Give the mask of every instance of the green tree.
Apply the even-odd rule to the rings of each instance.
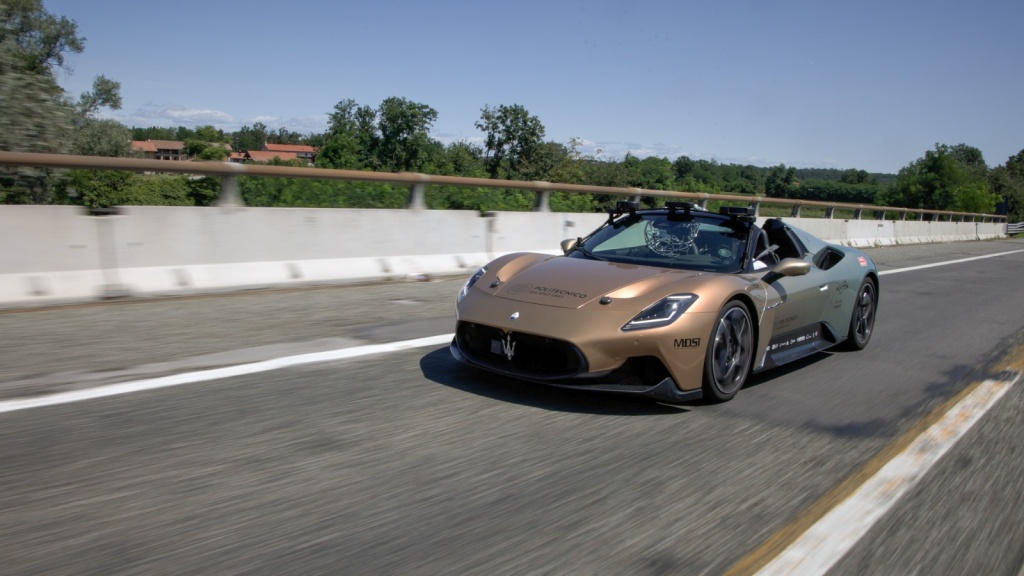
[[[377,111],[369,106],[364,105],[355,108],[352,115],[354,122],[354,132],[360,166],[367,169],[380,170],[383,164],[379,156],[380,137],[377,127]]]
[[[726,189],[726,180],[722,166],[714,160],[692,159],[686,156],[680,156],[673,163],[676,179],[680,186],[689,191],[712,192],[721,192]]]
[[[86,118],[78,121],[69,138],[70,152],[77,155],[116,157],[126,157],[131,155],[131,131],[121,123],[110,119],[100,119]]]
[[[303,136],[299,133],[287,130],[284,126],[278,128],[278,130],[268,135],[268,142],[275,144],[301,144],[303,141]]]
[[[628,152],[621,164],[620,178],[618,182],[618,186],[656,190],[672,190],[676,188],[675,174],[672,163],[667,158],[649,157],[641,159]],[[653,207],[663,204],[663,200],[659,197],[642,197],[641,202],[646,207]]]
[[[78,203],[91,208],[103,208],[120,205],[133,204],[134,196],[130,193],[135,174],[121,171],[81,170],[71,170],[68,174],[66,181],[67,190],[65,195]]]
[[[149,127],[145,128],[131,127],[131,136],[132,140],[137,140],[141,141],[148,140],[175,140],[177,137],[177,131],[175,128],[163,127]]]
[[[120,83],[99,75],[94,81],[92,91],[82,93],[77,102],[71,103],[71,126],[68,138],[69,150],[72,154],[115,157],[131,156],[131,131],[124,125],[114,120],[95,118],[96,114],[103,108],[118,110],[121,106]]]
[[[100,75],[94,79],[92,91],[82,93],[74,107],[79,117],[84,118],[92,117],[102,108],[106,107],[116,110],[121,108],[122,102],[120,91],[120,83]]]
[[[791,188],[789,197],[807,200],[865,204],[874,204],[879,190],[878,185],[867,183],[854,184],[836,180],[802,180],[799,185]]]
[[[225,144],[216,142],[211,142],[195,139],[187,139],[184,142],[188,155],[192,158],[203,161],[223,161],[229,156],[230,152]]]
[[[581,139],[573,136],[567,146],[558,145],[560,149],[558,154],[554,156],[555,162],[548,171],[547,176],[543,179],[552,182],[571,184],[585,184],[587,178],[586,163],[596,161],[595,157],[582,154],[581,149],[583,143]]]
[[[875,179],[870,174],[863,170],[847,169],[842,172],[839,181],[846,184],[875,184]]]
[[[77,35],[77,23],[64,17],[58,17],[46,11],[41,0],[1,0],[0,5],[0,42],[13,58],[3,65],[13,67],[16,71],[48,79],[55,92],[60,92],[54,79],[54,68],[65,68],[65,58],[67,54],[81,53],[84,49],[84,38]]]
[[[796,169],[793,167],[787,167],[781,164],[771,168],[765,180],[765,193],[767,196],[780,197],[784,198],[789,196],[791,187],[796,183]]]
[[[247,124],[232,134],[231,141],[234,149],[240,152],[262,150],[263,146],[268,142],[269,135],[267,126],[260,122],[255,122],[250,128]]]
[[[436,166],[436,173],[443,175],[484,178],[488,176],[481,159],[483,152],[480,147],[465,141],[450,142],[444,149],[442,155]]]
[[[70,126],[70,112],[48,78],[22,70],[13,64],[16,59],[11,39],[0,41],[0,150],[9,151],[55,153],[62,151],[65,136]],[[6,167],[0,169],[0,203],[41,203],[49,200],[49,170],[36,168]]]
[[[359,169],[363,167],[364,148],[360,131],[360,118],[366,113],[362,112],[353,99],[345,99],[336,104],[333,111],[329,116],[329,126],[324,138],[324,143],[319,152],[316,159],[316,166],[339,169]]]
[[[194,188],[196,180],[184,175],[148,174],[134,178],[132,184],[133,197],[137,199],[142,203],[149,205],[174,206],[188,206],[195,205]]]
[[[229,143],[230,139],[222,130],[210,125],[202,125],[195,128],[191,137],[191,139],[199,140],[209,143]]]
[[[1020,150],[1016,155],[1009,157],[1005,164],[1001,166],[997,176],[999,181],[996,193],[1006,199],[1007,214],[1009,222],[1024,222],[1024,150]]]
[[[924,156],[900,170],[895,183],[880,194],[879,201],[886,205],[915,208],[980,212],[992,212],[998,199],[988,188],[988,169],[979,149],[962,144],[951,146],[936,143],[934,150],[927,151]]]
[[[66,54],[82,52],[84,39],[78,36],[75,22],[51,14],[44,9],[41,0],[0,0],[0,150],[56,153],[65,150],[65,140],[71,121],[71,112],[55,79],[54,68],[64,67]],[[42,203],[51,201],[50,169],[12,167],[0,169],[0,203]]]
[[[481,111],[481,118],[475,123],[475,127],[485,133],[485,149],[487,169],[492,178],[513,179],[522,179],[522,165],[535,161],[545,135],[545,129],[539,118],[530,114],[522,105],[499,105],[496,109],[486,105]]]
[[[103,108],[119,109],[121,105],[120,84],[103,76],[94,79],[92,91],[82,93],[76,102],[69,102],[71,123],[67,138],[68,149],[72,154],[113,157],[131,156],[131,131],[116,120],[95,118],[96,114]],[[94,208],[122,204],[146,205],[151,204],[161,205],[165,200],[158,195],[150,195],[147,189],[136,186],[140,179],[134,178],[121,178],[115,171],[73,170],[56,183],[54,200],[59,202],[81,204]],[[68,193],[77,190],[77,195]]]
[[[531,156],[523,159],[519,167],[519,179],[530,181],[548,181],[559,182],[563,180],[554,177],[552,173],[559,165],[564,165],[570,153],[565,145],[552,141],[540,143]]]
[[[184,141],[186,150],[190,157],[204,161],[221,161],[227,158],[229,154],[230,138],[221,130],[211,125],[204,125],[195,128],[189,136]]]
[[[428,162],[430,144],[429,129],[437,118],[437,112],[425,104],[413,102],[403,98],[391,97],[383,101],[378,110],[377,125],[379,133],[379,144],[376,155],[383,169],[394,172],[419,170]]]

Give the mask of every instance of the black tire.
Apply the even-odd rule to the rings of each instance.
[[[704,365],[703,382],[703,397],[713,402],[724,402],[734,397],[744,385],[750,372],[754,357],[754,326],[747,308],[741,302],[731,301],[725,305],[719,314],[712,329],[708,343]]]
[[[873,281],[869,278],[865,278],[861,284],[854,303],[851,321],[845,347],[850,350],[861,350],[866,347],[872,335],[877,309],[877,289]]]

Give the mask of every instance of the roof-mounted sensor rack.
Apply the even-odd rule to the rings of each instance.
[[[670,201],[665,203],[665,207],[669,209],[670,213],[675,213],[680,210],[684,211],[688,214],[693,210],[702,210],[695,204],[688,202]]]
[[[752,207],[726,206],[721,206],[718,214],[728,216],[733,219],[748,222],[754,222],[756,218],[755,209]]]
[[[611,223],[616,218],[627,213],[631,216],[635,216],[640,204],[635,201],[619,200],[614,207],[608,210],[609,217],[608,222]]]

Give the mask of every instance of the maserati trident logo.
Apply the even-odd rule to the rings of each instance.
[[[504,354],[509,362],[512,360],[515,353],[515,349],[516,343],[512,339],[511,333],[507,333],[505,338],[501,342],[503,355]]]

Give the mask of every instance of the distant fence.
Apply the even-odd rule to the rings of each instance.
[[[645,196],[690,201],[705,207],[709,201],[746,204],[758,211],[761,205],[780,205],[790,207],[790,217],[801,217],[802,207],[823,209],[825,219],[834,218],[836,209],[851,214],[853,220],[872,219],[967,222],[1005,222],[1005,217],[989,214],[904,208],[872,205],[726,194],[717,194],[555,183],[539,181],[520,181],[404,173],[393,173],[315,168],[241,164],[228,162],[192,162],[128,158],[118,158],[11,152],[0,152],[0,166],[17,166],[51,168],[67,168],[189,174],[221,177],[221,192],[217,205],[222,206],[240,206],[244,204],[238,189],[238,176],[248,176],[377,182],[408,186],[409,196],[405,207],[416,210],[426,209],[425,191],[428,185],[529,190],[536,193],[535,212],[550,212],[550,194],[555,191],[575,193],[615,195],[636,199]]]
[[[1024,233],[1024,222],[1020,222],[1016,223],[1007,223],[1006,227],[1006,231],[1007,235],[1021,234]]]

